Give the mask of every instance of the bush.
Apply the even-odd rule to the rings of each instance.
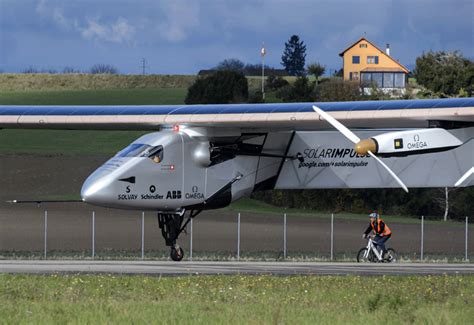
[[[211,75],[197,79],[194,84],[189,87],[185,102],[187,104],[218,104],[239,103],[246,102],[248,98],[248,84],[247,80],[243,74],[235,71],[218,71]]]
[[[277,76],[271,75],[267,77],[266,84],[267,88],[271,90],[277,90],[285,86],[289,85],[289,82],[280,76]]]
[[[414,74],[418,84],[422,85],[436,93],[440,93],[451,96],[458,94],[462,88],[471,88],[474,83],[474,62],[465,58],[459,52],[448,52],[440,51],[438,52],[429,52],[421,56],[416,59],[416,67]]]
[[[310,82],[308,78],[303,76],[297,78],[295,82],[291,85],[284,86],[278,90],[276,96],[285,102],[309,102],[314,101],[314,83]]]
[[[230,71],[243,72],[244,70],[245,64],[241,61],[237,59],[232,58],[230,59],[226,59],[220,62],[215,68],[215,70],[223,70]]]
[[[96,64],[91,67],[90,72],[92,74],[118,74],[118,69],[112,65],[108,64]]]
[[[324,82],[321,82],[315,90],[315,100],[324,102],[333,101],[354,101],[361,100],[365,99],[361,90],[359,83],[355,81],[345,81],[341,79],[337,78],[332,79]]]
[[[39,73],[39,70],[32,66],[30,66],[22,71],[24,72],[22,73],[29,74],[35,74]]]
[[[262,91],[259,90],[249,95],[248,102],[249,103],[264,103],[263,96],[263,95]]]

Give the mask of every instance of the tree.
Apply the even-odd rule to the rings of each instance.
[[[302,40],[301,42],[298,35],[292,35],[288,42],[285,42],[285,47],[284,52],[282,56],[282,64],[289,75],[296,76],[300,76],[304,75],[305,71],[304,67],[305,65],[306,51],[306,46]]]
[[[334,70],[333,77],[341,77],[341,79],[344,75],[344,71],[343,68],[340,69],[335,71]]]
[[[471,91],[474,80],[474,62],[465,58],[458,52],[443,52],[445,51],[433,52],[429,51],[416,59],[416,67],[414,73],[417,83],[437,93],[441,93],[447,95],[457,95],[463,89]]]
[[[316,62],[309,64],[307,67],[308,74],[316,76],[315,77],[316,84],[318,84],[318,78],[322,76],[325,72],[325,67]]]
[[[226,59],[222,61],[217,65],[215,69],[218,70],[223,70],[232,71],[243,72],[245,65],[242,61],[239,60],[234,58],[229,58],[231,59]]]
[[[23,73],[28,74],[34,74],[39,73],[39,70],[36,68],[30,65],[29,67],[24,70],[23,69]]]
[[[299,76],[293,84],[285,86],[279,89],[276,94],[277,98],[280,98],[284,102],[309,102],[314,101],[314,83],[310,82],[306,76]]]
[[[433,199],[438,204],[440,208],[444,209],[444,213],[443,218],[446,222],[449,215],[449,194],[451,191],[457,189],[455,188],[450,188],[446,187],[444,188],[438,188],[436,192],[439,195],[435,195]],[[442,195],[439,194],[443,193],[442,194]]]
[[[92,74],[118,74],[118,70],[115,66],[108,64],[96,64],[91,67],[90,72]]]
[[[337,78],[333,78],[329,80],[318,85],[315,90],[315,100],[324,102],[333,101],[352,101],[363,100],[364,98],[362,91],[361,91],[359,83],[355,81],[345,81],[341,79]]]
[[[218,71],[211,75],[197,79],[189,88],[185,101],[186,104],[222,104],[246,102],[248,98],[248,84],[247,80],[243,74],[239,72],[222,70],[224,71]]]
[[[62,72],[64,74],[75,74],[80,73],[80,71],[70,66],[66,66],[66,68],[65,66]]]

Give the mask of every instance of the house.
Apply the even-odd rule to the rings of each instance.
[[[343,59],[344,80],[358,80],[364,88],[365,92],[370,92],[372,85],[386,92],[395,92],[404,93],[407,81],[409,70],[404,66],[390,56],[390,49],[388,43],[385,51],[381,50],[375,45],[366,39],[362,37],[339,54]]]

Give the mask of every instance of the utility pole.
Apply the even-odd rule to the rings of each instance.
[[[262,98],[264,102],[265,100],[265,90],[264,83],[265,85],[264,72],[264,60],[266,52],[265,48],[264,43],[262,43],[261,54],[260,52],[262,59]]]
[[[142,58],[141,61],[142,65],[141,66],[142,70],[142,74],[145,75],[146,73],[147,63],[145,58]]]

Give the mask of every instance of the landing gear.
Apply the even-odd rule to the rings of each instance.
[[[186,210],[181,210],[183,211],[172,213],[163,213],[159,212],[157,216],[158,218],[158,223],[163,237],[167,246],[170,246],[170,256],[173,261],[181,261],[184,256],[184,252],[182,248],[177,244],[177,240],[179,236],[183,231],[186,227],[190,220],[199,214],[203,210],[190,210],[188,218],[183,226],[183,222],[185,215]]]
[[[172,248],[171,246],[170,256],[173,261],[181,261],[184,256],[184,253],[182,248],[178,246],[177,248],[173,246]]]

